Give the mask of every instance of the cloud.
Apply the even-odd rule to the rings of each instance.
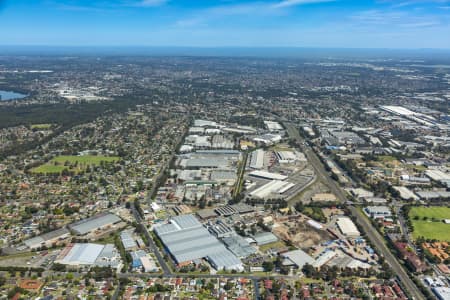
[[[160,6],[165,4],[168,3],[168,0],[142,0],[136,5],[138,6],[149,7]]]
[[[333,2],[337,0],[284,0],[280,2],[273,5],[273,7],[278,8],[290,7],[293,6],[311,4],[320,3]]]

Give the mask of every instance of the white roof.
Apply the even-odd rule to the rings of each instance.
[[[281,194],[293,187],[295,184],[289,182],[278,180],[273,180],[268,183],[258,188],[250,193],[250,195],[256,197],[260,198],[264,198],[268,196],[272,193],[277,193]]]
[[[63,264],[78,265],[89,265],[93,264],[104,248],[104,245],[88,243],[86,244],[74,244],[70,250],[59,262]]]
[[[283,180],[288,178],[289,177],[281,174],[280,174],[263,171],[256,170],[249,173],[250,176],[260,177],[268,179],[277,180]]]
[[[281,254],[284,258],[290,261],[296,265],[301,269],[305,264],[312,264],[315,260],[309,255],[302,250],[298,249]]]
[[[344,235],[351,236],[359,236],[360,234],[359,230],[357,228],[351,219],[347,217],[341,217],[337,219],[337,224],[339,228]]]

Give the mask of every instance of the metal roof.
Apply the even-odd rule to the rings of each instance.
[[[88,243],[86,244],[79,243],[81,244],[74,244],[68,253],[64,257],[61,261],[62,264],[79,265],[90,265],[94,263],[99,255],[103,251],[104,245]]]
[[[225,251],[227,251],[224,245],[216,238],[192,215],[183,215],[172,218],[170,224],[166,224],[155,227],[154,230],[164,244],[175,260],[178,263],[199,259]],[[230,252],[238,261],[240,260]]]
[[[273,233],[269,232],[260,232],[262,233],[258,233],[252,237],[254,238],[254,239],[258,245],[263,245],[278,241],[278,239]]]
[[[117,216],[110,213],[103,213],[77,222],[76,222],[69,225],[69,228],[77,234],[79,235],[83,235],[100,228],[120,222],[122,220]]]
[[[242,263],[235,255],[228,250],[224,249],[224,250],[213,253],[207,256],[208,261],[217,269],[225,269],[227,270],[236,269],[238,270],[243,268]]]

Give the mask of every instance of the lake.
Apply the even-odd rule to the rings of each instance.
[[[0,100],[6,101],[7,100],[14,100],[21,99],[27,97],[27,95],[11,91],[6,91],[0,90]]]

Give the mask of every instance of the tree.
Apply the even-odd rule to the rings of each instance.
[[[264,271],[269,272],[270,272],[274,269],[274,265],[272,261],[264,261],[262,264],[262,266],[264,270]]]

